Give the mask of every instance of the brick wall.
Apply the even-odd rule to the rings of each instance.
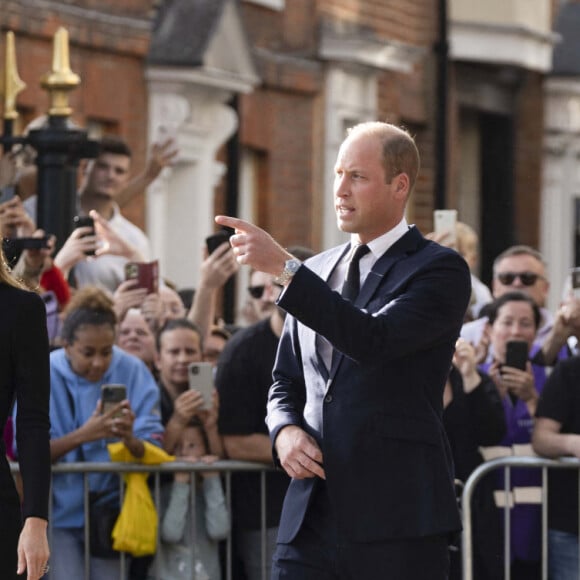
[[[24,0],[19,2],[5,1],[0,3],[0,28],[14,30],[19,74],[28,86],[18,97],[18,105],[25,113],[25,121],[46,113],[49,106],[49,96],[40,86],[40,78],[52,69],[52,36],[61,25],[69,31],[71,69],[81,77],[81,85],[70,93],[70,104],[73,109],[73,120],[83,127],[89,120],[101,122],[128,141],[134,153],[133,168],[137,170],[142,167],[146,154],[147,124],[147,103],[146,88],[143,77],[143,57],[147,49],[149,36],[147,15],[151,13],[151,3],[135,0],[120,2],[83,1],[67,2],[38,2],[34,0]],[[144,227],[144,203],[141,195],[123,208],[123,212],[138,225]],[[4,63],[4,40],[0,50],[0,62]]]
[[[544,129],[544,107],[543,78],[540,74],[529,72],[525,74],[517,101],[517,113],[515,119],[515,218],[516,238],[519,242],[539,248],[539,223],[543,153],[542,149]]]

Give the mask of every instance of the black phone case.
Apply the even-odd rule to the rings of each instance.
[[[506,345],[506,356],[505,365],[525,371],[528,358],[528,344],[523,341],[508,341]]]
[[[206,243],[209,254],[212,254],[220,245],[229,240],[229,238],[233,234],[225,230],[223,230],[211,235],[206,238]]]

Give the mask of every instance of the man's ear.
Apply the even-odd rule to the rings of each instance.
[[[400,173],[393,178],[392,186],[394,184],[394,193],[396,197],[401,199],[405,201],[409,193],[410,180],[406,173]]]

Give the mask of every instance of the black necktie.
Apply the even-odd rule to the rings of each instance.
[[[360,275],[359,262],[362,257],[370,251],[369,247],[363,244],[357,246],[349,263],[347,274],[345,281],[342,288],[342,297],[354,302],[359,293],[360,287]]]

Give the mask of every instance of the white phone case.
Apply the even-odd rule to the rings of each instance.
[[[448,236],[443,243],[446,245],[456,244],[456,232],[457,210],[452,209],[450,210],[434,210],[434,230],[436,234],[448,233]]]
[[[189,365],[188,373],[189,379],[189,388],[199,391],[203,395],[204,401],[203,409],[207,409],[211,408],[211,402],[214,385],[213,378],[213,365],[208,362],[196,362]]]

